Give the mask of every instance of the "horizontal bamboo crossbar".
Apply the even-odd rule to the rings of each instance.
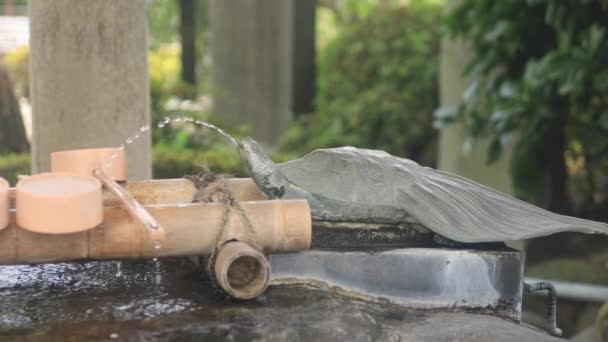
[[[164,179],[160,180],[156,180],[125,182],[121,184],[140,204],[144,205],[178,204],[179,203],[191,203],[197,191],[194,183],[187,179]],[[227,178],[226,182],[238,201],[258,201],[267,200],[268,198],[257,186],[251,178]],[[117,206],[121,205],[119,200],[111,191],[104,191],[104,206]],[[14,188],[9,190],[9,197],[11,197],[12,208],[14,208],[14,199],[15,195]]]
[[[212,251],[223,222],[225,205],[221,203],[199,203],[193,204],[161,205],[145,206],[146,210],[162,225],[165,231],[164,240],[157,244],[151,237],[149,230],[131,218],[123,207],[104,207],[104,222],[98,227],[84,232],[58,235],[34,233],[16,226],[14,209],[11,215],[11,224],[0,232],[0,264],[13,264],[66,261],[88,259],[142,258],[153,257],[207,255]],[[286,252],[302,250],[310,247],[311,239],[311,224],[310,208],[305,200],[272,200],[274,201],[241,202],[240,205],[256,230],[257,239],[266,252]],[[235,240],[248,240],[247,230],[239,216],[232,209],[226,228]],[[166,184],[156,183],[161,188]],[[161,195],[154,198],[159,201]]]

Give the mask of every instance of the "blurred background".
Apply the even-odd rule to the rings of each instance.
[[[193,172],[197,164],[206,164],[214,171],[241,176],[247,175],[235,149],[219,137],[182,122],[158,128],[165,118],[190,117],[215,123],[237,137],[250,135],[262,142],[278,162],[293,159],[319,148],[349,145],[383,150],[428,166],[459,174],[555,212],[608,222],[608,0],[453,0],[272,0],[238,1],[206,0],[146,0],[148,52],[149,102],[152,132],[152,170],[154,178],[178,178]],[[0,175],[15,185],[16,175],[31,173],[32,111],[29,69],[29,35],[28,0],[0,0]],[[527,252],[527,276],[608,286],[608,238],[560,233],[551,237],[519,242],[512,245]],[[558,308],[559,325],[569,337],[592,325],[601,303],[573,298],[560,300]],[[544,322],[545,304],[541,298],[526,298],[527,321]]]

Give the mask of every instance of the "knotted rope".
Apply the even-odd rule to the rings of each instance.
[[[225,243],[237,240],[231,234],[228,228],[231,217],[231,213],[235,213],[242,223],[245,229],[246,237],[246,241],[241,241],[248,244],[259,252],[263,252],[263,248],[257,237],[256,229],[247,214],[240,205],[226,180],[226,176],[220,175],[213,172],[206,166],[202,165],[195,175],[184,176],[196,185],[197,191],[193,199],[193,203],[224,203],[224,208],[222,222],[215,241],[213,249],[206,263],[206,269],[211,279],[213,284],[216,284],[215,272],[213,267],[220,249]]]

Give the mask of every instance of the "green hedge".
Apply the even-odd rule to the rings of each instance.
[[[206,165],[213,171],[219,173],[223,173],[241,177],[246,175],[245,165],[240,160],[237,151],[229,146],[215,145],[207,150],[196,150],[190,149],[174,150],[170,148],[161,146],[155,146],[153,150],[153,172],[154,178],[160,179],[165,178],[180,178],[186,175],[196,173],[198,165]],[[0,155],[0,177],[7,179],[12,186],[16,185],[17,176],[30,174],[30,155],[26,153],[22,154],[16,154]]]
[[[187,149],[175,151],[168,147],[156,146],[153,151],[153,174],[155,179],[172,178],[180,178],[186,175],[196,173],[198,165],[207,165],[213,172],[229,174],[236,176],[246,176],[245,166],[241,161],[235,149],[230,146],[224,146],[215,144],[209,150],[199,150]]]
[[[440,36],[439,30],[442,11],[441,5],[434,2],[418,0],[406,4],[378,3],[365,10],[347,14],[345,19],[339,24],[337,36],[320,52],[315,113],[301,116],[294,122],[282,138],[280,151],[300,155],[318,148],[346,145],[381,149],[400,156],[406,156],[432,166],[435,159],[434,143],[436,139],[436,131],[432,128],[433,112],[438,105],[438,60]]]
[[[26,153],[20,154],[6,154],[0,155],[0,177],[4,178],[9,181],[10,185],[14,186],[17,180],[17,175],[26,175],[30,174],[30,155]]]

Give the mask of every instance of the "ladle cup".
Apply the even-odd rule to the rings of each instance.
[[[17,223],[20,227],[34,232],[50,234],[63,234],[81,232],[95,227],[103,222],[103,203],[101,187],[101,183],[93,177],[70,173],[56,173],[36,174],[20,180],[16,187],[16,215]]]

